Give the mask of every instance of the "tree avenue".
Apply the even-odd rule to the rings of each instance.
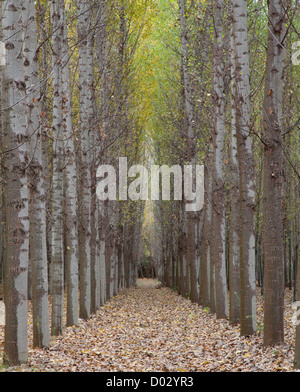
[[[135,286],[138,277],[154,278],[220,319],[227,319],[232,326],[239,324],[241,338],[259,333],[257,294],[262,295],[264,316],[262,346],[284,345],[285,341],[285,294],[290,292],[295,313],[300,296],[300,160],[299,95],[300,75],[299,60],[300,6],[298,0],[131,0],[0,0],[0,57],[1,108],[0,115],[0,285],[4,293],[5,312],[4,365],[14,366],[29,362],[29,316],[32,312],[32,340],[34,348],[50,347],[52,337],[63,335],[66,327],[77,326],[80,319],[87,320],[124,288]],[[295,348],[294,369],[300,368],[300,332],[298,320],[295,316]]]

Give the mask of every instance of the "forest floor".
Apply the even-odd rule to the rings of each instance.
[[[29,349],[29,364],[13,368],[2,367],[0,371],[33,372],[174,372],[182,371],[187,372],[261,372],[284,372],[293,370],[294,342],[295,328],[291,323],[292,311],[292,292],[287,290],[286,296],[285,331],[285,344],[267,348],[263,346],[263,302],[259,290],[257,296],[257,333],[249,337],[240,337],[239,326],[231,326],[228,321],[223,319],[219,320],[207,310],[185,299],[170,289],[158,286],[157,280],[140,279],[135,287],[124,289],[87,321],[80,320],[79,325],[66,328],[63,336],[53,339],[48,349]],[[0,359],[3,355],[4,327],[0,325]],[[31,346],[32,337],[28,339]],[[31,335],[31,322],[29,321]]]

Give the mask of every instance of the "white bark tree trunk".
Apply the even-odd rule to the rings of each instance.
[[[63,32],[61,52],[61,59],[62,63],[61,72],[62,77],[61,93],[62,121],[64,132],[64,173],[65,197],[65,253],[67,292],[67,315],[66,326],[78,325],[79,312],[78,311],[79,286],[78,267],[78,238],[77,215],[77,180],[76,163],[75,138],[72,121],[72,111],[70,81],[69,54],[67,21],[66,19],[64,2],[61,2],[60,7],[61,20],[63,24]]]
[[[63,129],[62,102],[61,98],[62,90],[61,53],[63,34],[63,21],[61,11],[63,0],[52,0],[51,5],[52,29],[53,27],[52,39],[53,55],[52,59],[53,73],[53,132],[54,136],[53,151],[53,183],[52,206],[52,295],[52,321],[51,325],[52,335],[59,335],[63,333],[63,314],[64,292],[64,273],[63,240],[63,161],[64,154],[63,149]]]
[[[28,163],[26,149],[27,134],[26,123],[26,109],[24,100],[26,92],[22,54],[22,0],[9,0],[3,2],[3,14],[2,23],[6,54],[6,73],[5,88],[6,98],[4,116],[5,116],[3,140],[5,148],[8,152],[5,157],[5,198],[6,220],[6,249],[5,272],[5,321],[4,362],[10,365],[17,365],[28,361],[28,343],[27,286],[29,243],[29,214],[26,169]]]
[[[241,220],[240,259],[240,271],[241,293],[240,311],[241,335],[250,335],[254,333],[256,329],[256,292],[255,269],[255,226],[254,213],[255,203],[254,180],[254,166],[250,130],[250,88],[249,57],[247,29],[247,2],[244,0],[233,0],[233,17],[235,42],[236,98],[236,119],[240,184],[240,202],[241,208],[240,212]]]
[[[223,167],[224,156],[223,153],[224,148],[225,116],[224,83],[224,57],[223,52],[224,48],[223,41],[223,9],[220,2],[216,0],[214,14],[214,67],[213,89],[214,111],[213,144],[213,159],[212,182],[212,193],[213,199],[212,214],[213,236],[213,258],[215,278],[216,294],[216,314],[217,318],[228,318],[227,289],[225,255],[225,209]]]
[[[108,134],[109,128],[109,119],[108,115],[109,111],[108,82],[108,76],[107,72],[108,66],[107,39],[107,19],[106,0],[100,0],[100,16],[96,31],[96,58],[101,77],[101,87],[100,91],[101,109],[101,137]],[[104,202],[98,200],[97,205],[99,215],[96,223],[96,227],[99,236],[100,272],[99,285],[100,283],[100,305],[104,305],[106,301],[106,274],[105,251],[105,225],[106,221],[105,206]],[[103,146],[105,138],[100,141],[102,147]],[[106,159],[103,156],[103,161]]]
[[[23,0],[22,7],[24,34],[23,60],[25,71],[27,120],[28,150],[28,156],[29,162],[28,175],[30,202],[30,253],[32,276],[32,300],[33,322],[33,347],[46,347],[50,344],[49,317],[48,290],[48,275],[47,256],[46,233],[46,197],[45,193],[42,160],[42,144],[41,135],[42,119],[41,115],[40,98],[39,64],[36,51],[37,47],[37,30],[36,23],[35,4],[34,0]]]
[[[236,114],[235,98],[236,94],[235,67],[235,63],[234,26],[232,26],[231,37],[231,77],[232,81],[231,86],[231,94],[232,98],[231,109],[231,130],[230,173],[231,188],[230,189],[230,205],[231,209],[230,222],[230,230],[229,239],[230,243],[229,260],[229,292],[230,310],[229,319],[232,324],[239,322],[240,316],[240,237],[239,233],[240,215],[239,190],[239,171],[238,166],[237,143]]]
[[[80,246],[79,253],[80,275],[80,317],[84,319],[89,319],[91,308],[91,224],[91,150],[92,146],[90,140],[92,130],[93,110],[93,84],[94,78],[92,28],[92,15],[91,8],[92,4],[90,0],[78,0],[77,5],[77,13],[78,17],[77,28],[79,52],[79,74],[80,96],[80,136],[81,156],[80,173],[81,177],[80,190],[80,215],[79,230]]]

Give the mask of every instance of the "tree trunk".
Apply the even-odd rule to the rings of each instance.
[[[100,0],[100,16],[96,28],[96,49],[95,53],[98,67],[101,78],[100,96],[101,106],[101,132],[100,137],[109,133],[109,127],[108,120],[109,122],[108,111],[109,106],[108,85],[108,79],[107,70],[108,66],[107,45],[107,27],[106,4],[106,0]],[[99,213],[98,219],[96,223],[96,230],[98,231],[99,239],[99,248],[100,278],[100,305],[104,305],[106,301],[106,281],[105,246],[106,237],[105,230],[106,215],[105,212],[105,203],[99,200],[97,202],[97,206]],[[103,148],[105,139],[99,141],[99,143]],[[102,160],[105,161],[105,155]]]
[[[205,183],[204,215],[203,233],[202,244],[202,255],[200,275],[200,289],[199,304],[204,307],[208,307],[210,303],[210,246],[211,240],[210,236],[211,218],[211,210],[212,206],[211,199],[211,167],[210,169],[211,154],[209,153],[206,159],[207,164],[205,167],[205,175],[204,179]]]
[[[0,40],[1,44],[0,65],[0,90],[3,92],[0,96],[0,106],[1,110],[0,117],[0,149],[1,153],[2,153],[5,148],[3,143],[4,121],[4,115],[3,110],[7,104],[5,101],[5,62],[6,62],[3,37],[2,22],[0,24]],[[0,275],[1,292],[0,294],[3,299],[3,286],[4,270],[5,248],[5,209],[5,202],[4,185],[1,185],[0,189],[1,193],[0,200],[0,260]],[[4,178],[4,164],[3,166],[4,160],[2,154],[1,154],[0,161],[0,174],[1,178]],[[2,10],[3,4],[3,0],[0,3],[0,18],[1,22],[3,13]]]
[[[229,319],[232,324],[238,323],[240,319],[240,229],[239,224],[240,226],[239,179],[238,159],[237,150],[237,140],[236,117],[236,108],[235,104],[236,88],[235,74],[234,39],[234,26],[233,24],[231,35],[231,75],[232,79],[231,90],[232,99],[231,108],[231,146],[230,157],[231,161],[230,170],[230,205],[231,209],[230,220],[230,231],[229,270],[229,292],[230,310]]]
[[[295,345],[294,362],[294,368],[296,369],[300,369],[300,324],[296,325]],[[299,291],[300,285],[300,259],[297,260],[297,265],[296,284],[297,284],[296,301],[300,301],[300,289]],[[300,308],[298,307],[294,310],[298,310]]]
[[[27,162],[26,149],[27,132],[26,115],[26,108],[23,100],[26,88],[22,55],[22,45],[23,41],[22,32],[22,0],[9,0],[3,2],[3,14],[2,23],[6,53],[6,69],[5,92],[7,98],[5,102],[3,143],[8,152],[5,157],[5,186],[6,236],[5,285],[4,289],[5,305],[5,321],[4,364],[15,365],[28,362],[28,340],[27,331],[28,325],[27,302],[27,281],[29,246],[29,220],[28,191],[26,173]]]
[[[241,218],[240,257],[240,281],[241,285],[240,290],[241,295],[240,310],[241,335],[250,335],[254,333],[256,329],[256,292],[255,269],[255,228],[254,209],[255,203],[254,180],[254,166],[250,130],[250,89],[249,58],[247,28],[247,2],[244,0],[233,0],[234,36],[235,47],[236,91],[236,119],[238,150],[239,171],[240,177],[240,214]]]
[[[264,345],[280,344],[284,343],[284,249],[283,226],[283,160],[282,139],[281,135],[283,86],[284,50],[283,43],[286,31],[284,4],[284,0],[269,0],[268,16],[269,20],[268,27],[267,61],[265,75],[264,118],[264,164],[263,187],[264,191],[263,198],[263,235],[264,257]]]
[[[216,314],[217,318],[228,318],[227,290],[225,254],[225,207],[224,192],[223,163],[224,159],[223,155],[224,145],[225,119],[224,83],[223,26],[223,11],[222,6],[216,0],[214,14],[214,69],[213,88],[214,112],[213,147],[212,196],[213,194],[212,222],[214,230],[213,243],[213,259],[215,270],[216,302]]]
[[[185,112],[187,120],[187,157],[189,164],[193,165],[195,170],[197,161],[195,133],[193,124],[194,120],[192,100],[193,100],[191,83],[188,66],[189,64],[188,44],[185,0],[178,0],[179,8],[179,17],[181,29],[181,50],[182,62],[181,60],[182,67],[185,103]],[[189,271],[188,277],[190,282],[190,298],[192,302],[198,302],[198,283],[196,267],[196,243],[195,230],[197,219],[197,213],[189,209],[186,215],[187,221],[187,253],[186,251],[187,264]],[[193,189],[195,189],[195,184],[193,184]],[[186,206],[187,207],[189,203],[187,201]]]
[[[63,333],[63,314],[64,292],[64,263],[63,240],[63,159],[63,127],[61,91],[62,85],[61,60],[61,53],[63,34],[63,21],[61,12],[63,0],[52,0],[51,7],[52,26],[53,30],[52,38],[53,54],[52,60],[53,66],[53,131],[54,135],[53,154],[53,172],[52,217],[52,284],[52,317],[51,330],[52,335],[57,336]]]
[[[62,76],[62,94],[61,92],[62,121],[64,132],[64,160],[65,164],[64,171],[65,199],[65,223],[64,227],[65,233],[65,258],[66,272],[67,294],[67,315],[66,326],[78,325],[78,299],[79,295],[78,266],[78,237],[77,214],[77,182],[75,140],[75,135],[73,130],[70,79],[69,54],[67,22],[65,12],[65,7],[64,2],[61,2],[61,18],[63,25],[63,32],[61,52],[61,56],[62,66],[61,70]]]
[[[80,187],[80,215],[79,234],[80,244],[79,253],[80,275],[80,317],[86,320],[89,318],[91,309],[91,246],[90,242],[91,238],[91,172],[91,149],[92,147],[90,139],[92,130],[93,108],[94,69],[93,64],[92,14],[91,9],[93,3],[89,0],[78,0],[77,5],[77,12],[78,16],[77,29],[79,44],[79,73],[80,95],[80,135],[81,155],[80,174],[81,178]]]
[[[48,276],[47,255],[46,232],[46,198],[44,184],[42,161],[42,142],[41,137],[42,119],[40,115],[40,92],[39,67],[38,58],[36,53],[37,43],[37,37],[35,3],[33,0],[23,1],[22,11],[24,28],[24,43],[23,58],[25,70],[27,121],[27,126],[29,163],[28,173],[30,204],[30,252],[32,275],[32,301],[33,323],[33,347],[47,347],[50,343],[48,290]]]

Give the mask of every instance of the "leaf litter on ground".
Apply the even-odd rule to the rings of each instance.
[[[285,332],[285,345],[270,347],[263,347],[263,333],[261,329],[263,321],[263,299],[258,290],[257,301],[257,320],[259,327],[257,333],[248,337],[240,337],[239,325],[230,325],[227,319],[218,319],[206,309],[180,296],[173,290],[161,286],[158,281],[150,279],[139,279],[136,286],[124,289],[104,305],[87,321],[79,319],[79,325],[66,328],[63,335],[52,340],[49,348],[41,349],[29,349],[29,364],[13,368],[6,368],[6,371],[28,372],[32,371],[47,372],[215,372],[243,372],[293,371],[294,337],[295,328],[292,324],[291,294],[289,290],[286,295]],[[4,327],[0,327],[0,355],[3,356]],[[32,335],[28,340],[32,343]],[[32,334],[32,324],[30,330]]]

